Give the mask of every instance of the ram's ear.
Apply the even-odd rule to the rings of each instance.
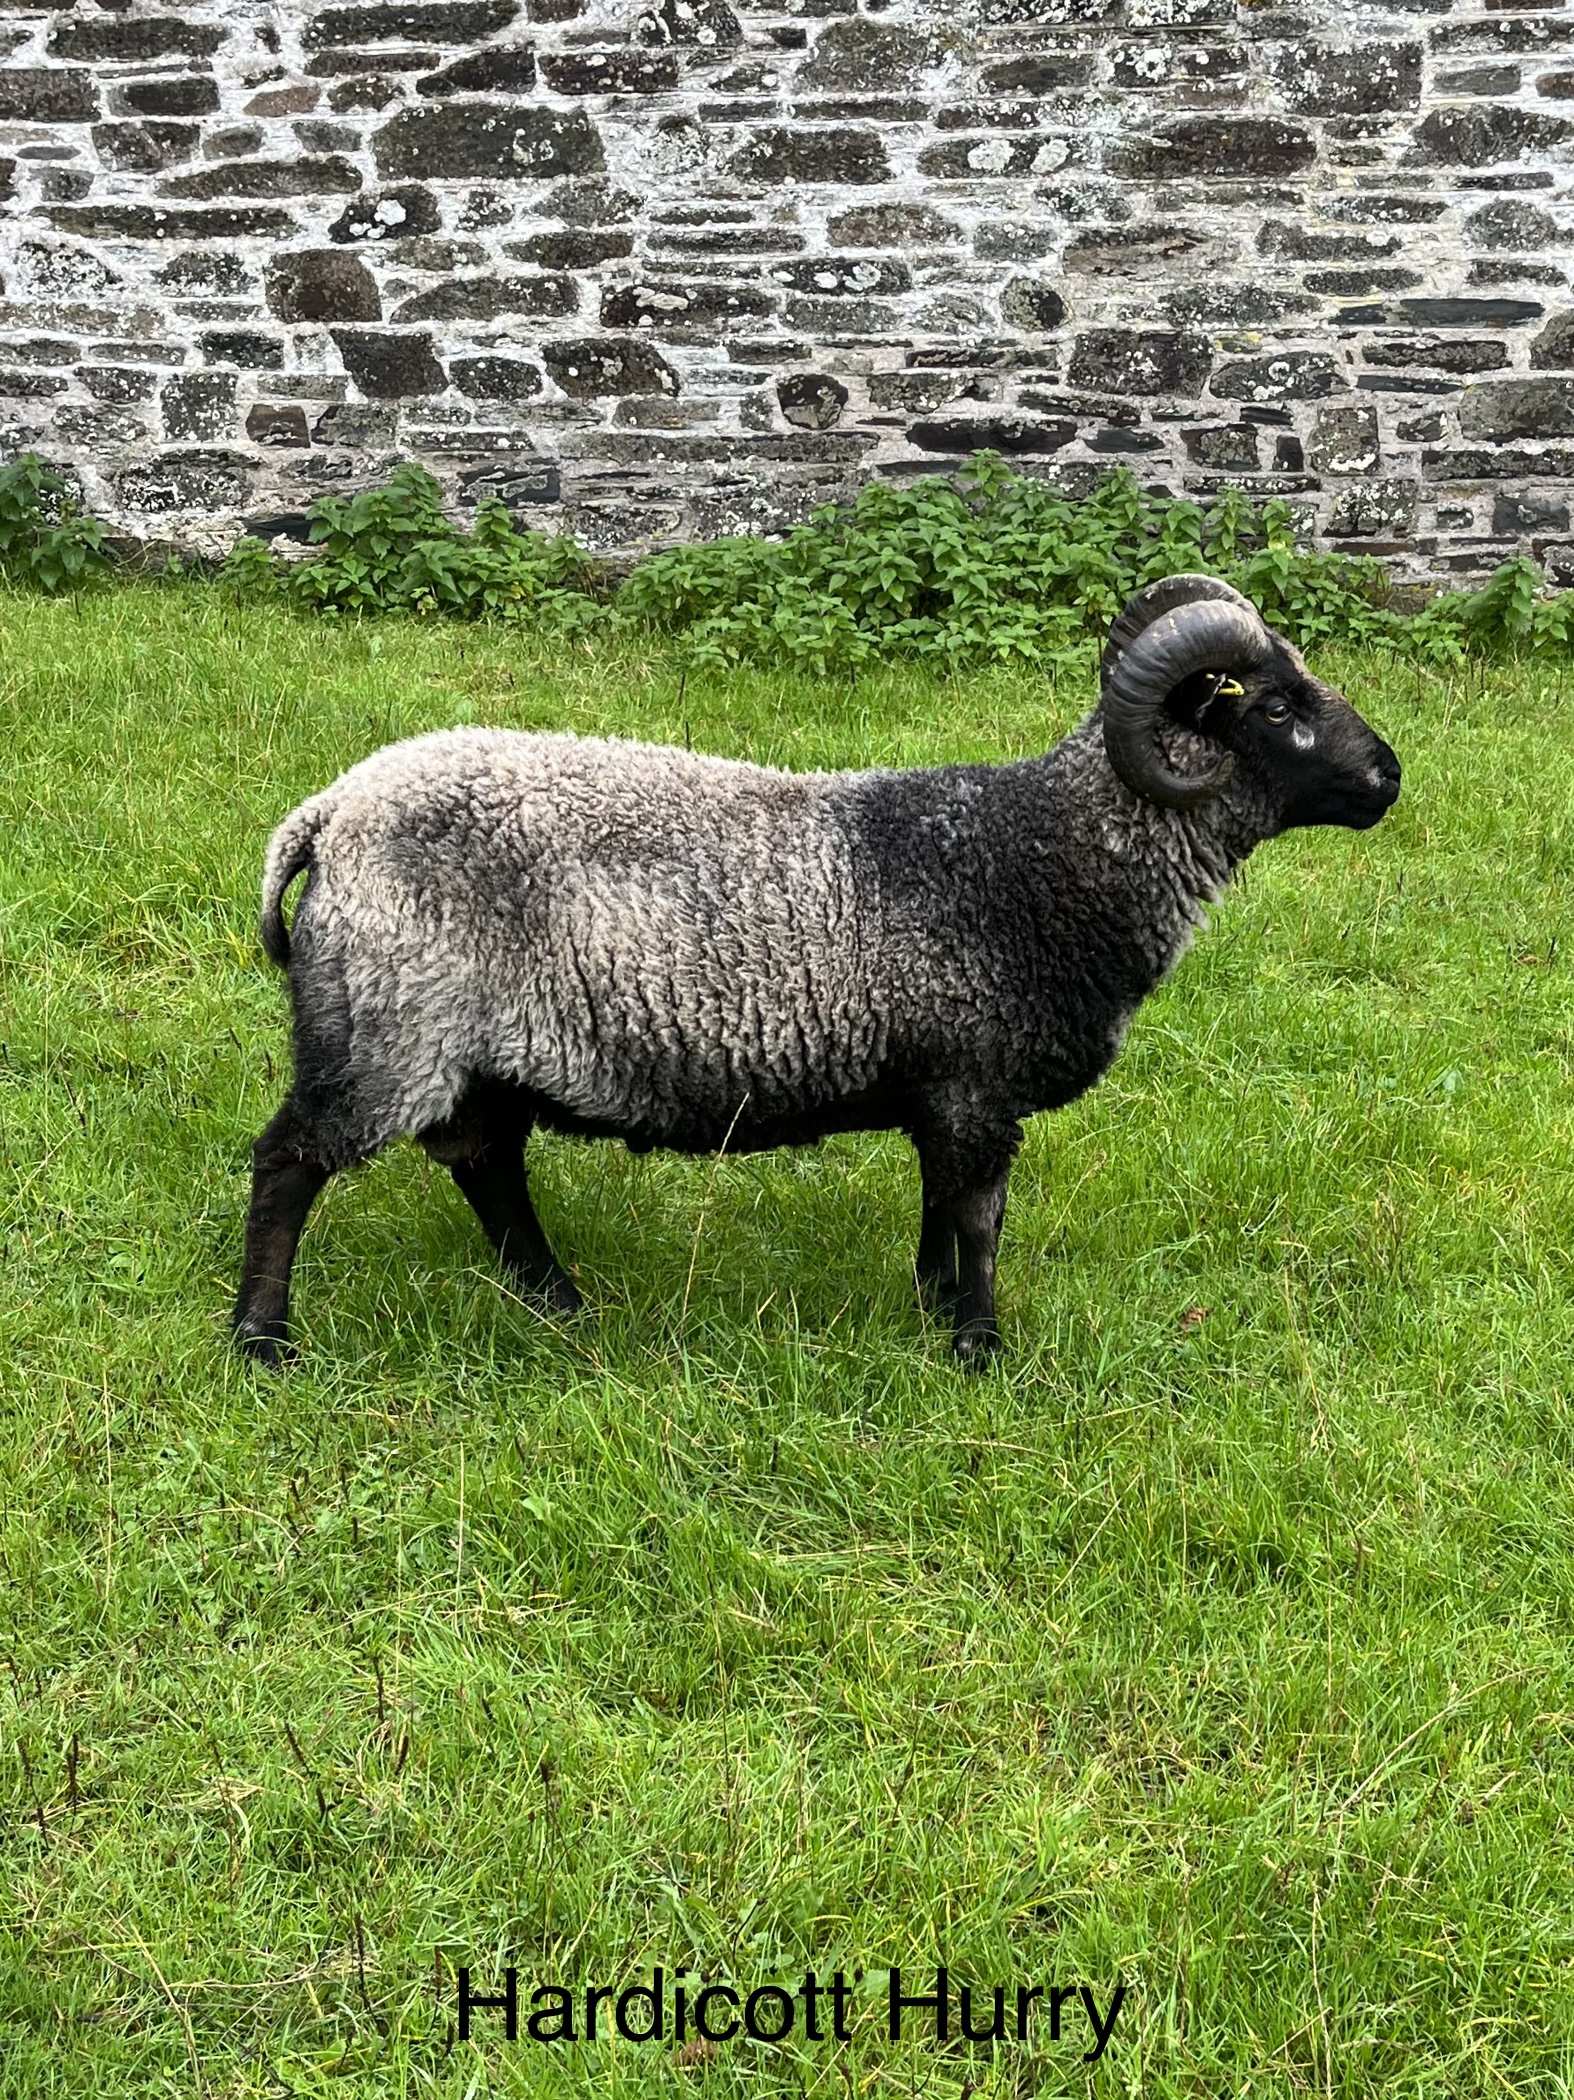
[[[1194,673],[1180,682],[1167,697],[1164,710],[1167,716],[1182,727],[1203,734],[1221,734],[1234,712],[1232,703],[1244,695],[1239,682],[1205,669]]]

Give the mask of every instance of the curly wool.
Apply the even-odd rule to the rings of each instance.
[[[622,1136],[638,1148],[733,1149],[921,1118],[923,1096],[944,1096],[953,1113],[1003,1126],[1075,1097],[1108,1066],[1135,1006],[1180,953],[1257,827],[1237,795],[1185,820],[1135,799],[1109,772],[1093,718],[1049,755],[1009,765],[801,775],[644,744],[472,729],[428,735],[380,750],[299,809],[274,834],[264,884],[264,937],[281,961],[287,945],[298,1022],[297,1085],[331,1164],[349,1164],[399,1135],[442,1126],[478,1080],[505,1080],[534,1096],[546,1122]],[[308,864],[311,876],[286,945],[280,906],[288,882]]]

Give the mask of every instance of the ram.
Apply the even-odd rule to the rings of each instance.
[[[433,734],[381,749],[289,816],[270,841],[264,883],[262,941],[288,970],[295,1017],[293,1088],[255,1147],[253,1189],[234,1330],[240,1348],[273,1366],[287,1347],[289,1278],[305,1216],[327,1179],[408,1133],[450,1169],[517,1286],[564,1315],[581,1303],[533,1211],[523,1153],[534,1128],[620,1139],[634,1151],[732,1152],[811,1142],[831,1132],[898,1128],[916,1145],[923,1189],[915,1268],[921,1293],[952,1315],[957,1355],[978,1362],[999,1346],[994,1270],[1011,1163],[1027,1116],[1072,1102],[1107,1070],[1137,1007],[1184,951],[1207,906],[1256,845],[1296,825],[1374,825],[1400,792],[1396,755],[1231,587],[1200,575],[1150,585],[1115,620],[1104,651],[1098,709],[1047,755],[1009,764],[797,774],[642,744],[474,729]],[[300,872],[309,876],[288,934],[281,900]]]

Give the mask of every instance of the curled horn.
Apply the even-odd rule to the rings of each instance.
[[[1169,696],[1185,679],[1200,670],[1229,671],[1258,667],[1270,654],[1273,639],[1255,608],[1228,586],[1201,577],[1165,579],[1166,584],[1210,584],[1207,596],[1199,592],[1146,620],[1126,644],[1107,651],[1102,704],[1105,750],[1117,775],[1136,795],[1173,809],[1192,809],[1216,794],[1230,777],[1234,761],[1226,752],[1206,774],[1182,775],[1170,768],[1156,734],[1157,720]],[[1116,630],[1135,608],[1129,606],[1116,623]]]
[[[1215,600],[1236,605],[1255,614],[1255,607],[1243,594],[1219,578],[1195,572],[1181,572],[1164,577],[1135,594],[1113,621],[1101,656],[1100,671],[1101,686],[1105,684],[1120,656],[1155,618],[1181,605],[1200,600]]]

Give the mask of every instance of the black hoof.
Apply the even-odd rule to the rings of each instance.
[[[959,1363],[971,1372],[985,1369],[1002,1349],[1002,1339],[998,1328],[993,1321],[975,1320],[960,1328],[954,1337],[953,1348]]]
[[[295,1353],[289,1342],[287,1332],[282,1326],[277,1324],[258,1328],[238,1324],[233,1333],[233,1345],[243,1357],[258,1367],[277,1372],[293,1359]]]
[[[570,1320],[584,1311],[584,1302],[575,1284],[566,1273],[560,1271],[546,1276],[523,1276],[514,1271],[511,1280],[521,1298],[528,1304],[555,1318]]]

